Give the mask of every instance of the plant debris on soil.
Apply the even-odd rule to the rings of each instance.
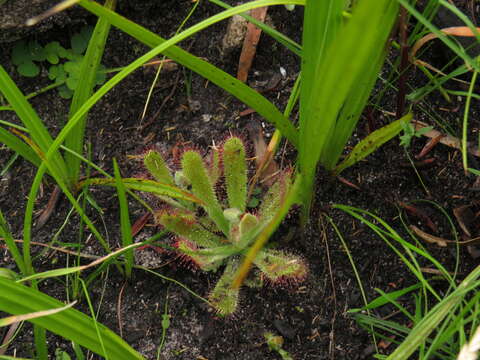
[[[358,284],[344,248],[324,215],[331,217],[344,237],[357,267],[369,301],[377,296],[376,288],[387,292],[409,286],[416,280],[390,248],[366,227],[346,214],[328,207],[334,203],[350,205],[378,214],[404,236],[409,237],[400,215],[406,223],[439,238],[452,239],[452,232],[447,221],[435,207],[419,200],[428,200],[444,207],[452,217],[458,207],[468,207],[476,219],[478,209],[476,178],[463,172],[461,155],[458,149],[439,144],[432,148],[425,159],[432,159],[414,169],[396,138],[355,166],[342,173],[342,182],[321,171],[318,176],[316,200],[310,222],[302,236],[298,208],[292,211],[270,241],[277,246],[304,257],[309,267],[308,278],[297,286],[280,287],[267,285],[262,289],[242,289],[238,313],[225,319],[217,317],[210,307],[178,285],[138,268],[129,282],[113,268],[89,285],[89,295],[98,313],[98,320],[120,335],[147,359],[155,359],[162,334],[161,320],[166,308],[170,321],[161,355],[163,359],[201,359],[218,360],[278,359],[279,355],[267,346],[263,333],[269,332],[284,337],[283,348],[295,359],[370,359],[374,349],[371,336],[355,322],[347,310],[364,306]],[[123,176],[134,176],[142,171],[140,164],[132,157],[155,145],[169,152],[178,143],[190,143],[203,150],[232,133],[248,138],[247,125],[252,122],[261,123],[267,140],[275,130],[254,113],[240,117],[246,106],[204,79],[181,68],[162,72],[145,118],[141,117],[147,94],[156,73],[148,67],[125,79],[102,99],[90,112],[87,129],[92,162],[112,173],[112,159],[117,158]],[[263,33],[246,83],[260,90],[269,88],[271,79],[278,79],[278,85],[264,94],[283,110],[299,68],[299,59]],[[136,262],[184,285],[202,297],[207,295],[219,276],[186,267],[174,254],[150,246],[135,251]],[[121,1],[118,12],[165,37],[170,37],[189,11],[190,1]],[[21,239],[26,198],[36,169],[19,158],[0,180],[0,206],[17,239]],[[223,68],[231,74],[236,74],[240,47],[224,55],[221,46],[227,24],[222,22],[182,43],[183,47]],[[63,224],[70,209],[68,202],[61,198],[55,212],[43,227],[33,230],[33,241],[57,246],[78,241],[80,222],[77,215],[72,215],[53,244],[53,236]],[[101,217],[95,209],[88,208],[89,214],[104,231],[112,248],[120,247],[118,202],[114,190],[94,187],[89,192],[102,209]],[[146,51],[145,47],[116,29],[112,29],[102,63],[108,68],[126,65]],[[32,104],[54,135],[64,126],[68,112],[68,101],[60,98],[54,90],[30,99]],[[282,7],[271,7],[267,13],[277,30],[300,42],[301,8],[289,13]],[[76,256],[35,246],[35,271],[43,271],[72,264]],[[427,106],[456,128],[461,120],[463,103],[461,98],[448,105],[434,93],[427,100]],[[16,75],[10,59],[11,44],[3,44],[0,61],[26,94],[50,84],[45,74],[34,81]],[[24,325],[7,352],[26,357],[33,353],[33,335],[29,323]],[[370,117],[362,120],[352,140],[352,145],[376,127],[390,121],[384,113],[375,110]],[[425,247],[448,269],[453,271],[456,260],[455,248],[426,242]],[[61,280],[49,279],[40,283],[40,290],[62,301],[67,300],[66,286]],[[472,255],[477,249],[473,246],[461,246],[459,275],[466,275],[477,262]],[[37,40],[68,42],[68,34],[79,29],[54,27]],[[46,178],[36,206],[38,212],[44,209],[56,184]],[[60,347],[73,355],[69,341],[49,333],[48,340],[50,354]],[[80,252],[98,256],[105,255],[88,233]],[[293,163],[296,155],[287,143],[276,159],[284,167]],[[204,2],[194,14],[191,24],[219,10]],[[140,242],[159,231],[150,219],[134,239]],[[395,112],[395,92],[388,92],[380,104],[383,111]],[[430,139],[416,137],[408,151],[413,159]],[[424,84],[423,74],[411,68],[408,83],[415,87]],[[457,231],[467,226],[472,237],[478,236],[480,228],[467,220],[459,220]],[[132,223],[144,216],[143,209],[132,201],[130,211]],[[7,251],[1,248],[0,267],[12,267],[13,262]],[[0,150],[0,169],[4,166],[13,153],[3,146]],[[478,106],[471,109],[471,130],[478,131]],[[17,121],[12,112],[1,112],[2,120]],[[389,316],[396,310],[386,305],[380,315]],[[75,306],[89,315],[85,300]],[[418,112],[416,118],[433,126],[423,113]],[[472,155],[469,160],[477,168],[478,159]],[[91,24],[95,19],[87,16],[86,21]],[[385,85],[379,82],[376,92]]]

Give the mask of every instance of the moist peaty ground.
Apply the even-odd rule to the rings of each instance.
[[[375,288],[388,292],[411,285],[416,281],[392,250],[366,227],[345,213],[329,208],[332,203],[345,204],[370,211],[380,216],[404,236],[408,236],[401,222],[398,204],[428,199],[444,207],[450,215],[458,206],[474,204],[477,193],[471,190],[476,178],[463,174],[460,152],[439,144],[428,156],[434,162],[415,171],[398,140],[393,140],[360,163],[344,172],[342,176],[360,188],[353,188],[319,171],[316,200],[310,222],[303,234],[299,224],[297,208],[293,210],[271,240],[278,247],[304,257],[309,266],[308,279],[294,287],[265,286],[261,289],[242,288],[239,312],[226,319],[221,319],[202,301],[177,284],[138,268],[128,283],[113,267],[89,285],[89,294],[98,313],[98,320],[120,335],[148,359],[155,359],[162,336],[161,316],[167,311],[171,323],[166,332],[160,359],[203,359],[216,360],[279,359],[280,355],[268,349],[262,334],[269,331],[284,338],[283,348],[295,359],[369,359],[374,350],[371,336],[357,324],[347,310],[364,305],[360,291],[346,252],[325,214],[331,218],[346,241],[369,301],[376,296]],[[146,68],[134,73],[108,93],[90,112],[86,139],[91,146],[92,161],[112,173],[112,159],[117,158],[124,177],[142,174],[141,166],[131,157],[154,145],[169,150],[180,142],[190,142],[202,150],[232,133],[243,135],[249,141],[245,127],[250,121],[264,124],[264,134],[267,139],[274,130],[255,114],[239,116],[246,107],[220,89],[188,70],[177,68],[161,74],[145,118],[140,119],[148,92],[156,72]],[[283,109],[299,68],[299,59],[267,36],[262,36],[249,78],[249,85],[267,89],[270,79],[280,78],[279,86],[265,94]],[[189,11],[190,1],[135,2],[124,1],[119,4],[119,12],[165,37],[170,37]],[[22,223],[27,194],[36,170],[24,161],[18,159],[0,181],[0,206],[16,237],[22,238]],[[200,296],[206,296],[219,276],[193,270],[171,255],[149,248],[136,251],[136,262],[184,285]],[[220,47],[227,24],[221,23],[180,44],[185,48],[235,75],[240,49],[223,54]],[[89,192],[102,209],[102,216],[92,207],[88,211],[105,234],[112,248],[120,247],[118,202],[114,190],[93,187]],[[128,64],[148,49],[114,28],[110,35],[103,63],[112,68]],[[54,90],[31,99],[32,104],[53,134],[57,134],[67,119],[68,101],[61,99]],[[268,9],[272,24],[280,31],[300,42],[302,9],[290,13],[280,7]],[[70,206],[63,198],[50,220],[43,228],[33,230],[33,241],[46,244],[66,221]],[[16,75],[9,57],[11,45],[6,45],[0,56],[0,61],[26,94],[49,84],[45,74],[33,80]],[[433,95],[425,105],[456,128],[462,115],[462,101],[448,105]],[[42,247],[35,247],[37,272],[70,265],[74,258],[59,252],[41,253]],[[33,340],[30,326],[25,324],[6,353],[25,357],[32,356]],[[379,127],[391,120],[378,111],[362,119],[352,140],[352,144],[368,134],[367,128]],[[78,241],[80,224],[77,215],[71,215],[57,239],[56,246]],[[429,214],[440,230],[434,235],[452,238],[446,220],[433,207],[423,203],[414,205]],[[452,272],[456,259],[454,249],[425,244],[428,250]],[[67,300],[67,289],[62,281],[48,280],[41,283],[41,290],[61,300]],[[68,34],[78,29],[54,28],[36,38],[42,42],[57,40],[68,44]],[[461,278],[475,267],[475,261],[465,248],[461,248],[459,273]],[[49,347],[52,357],[58,347],[73,355],[69,341],[49,333]],[[105,254],[87,231],[81,252],[92,255]],[[213,4],[202,3],[188,25],[219,11]],[[54,182],[46,179],[35,210],[44,208],[54,188]],[[276,160],[286,166],[294,161],[296,155],[288,144]],[[395,93],[387,93],[380,102],[382,111],[395,111]],[[428,139],[416,138],[408,151],[412,157],[420,151]],[[149,223],[135,239],[142,240],[156,233],[158,229]],[[143,215],[143,208],[131,201],[131,218],[134,222]],[[421,219],[403,213],[405,223],[426,228]],[[8,251],[1,249],[0,266],[13,266]],[[0,170],[12,154],[7,148],[0,148]],[[422,75],[412,70],[409,81],[415,87],[424,81]],[[2,112],[2,120],[17,121],[12,113]],[[379,315],[386,316],[394,312],[394,308],[385,307]],[[84,299],[77,307],[89,314]],[[425,120],[424,112],[418,111],[415,117]],[[280,66],[287,72],[284,77],[280,72]],[[474,108],[471,115],[478,115],[478,108]],[[378,83],[377,94],[384,85]],[[474,132],[479,123],[472,123]]]

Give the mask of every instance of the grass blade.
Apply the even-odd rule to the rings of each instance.
[[[335,133],[336,128],[346,127],[352,130],[358,119],[349,112],[342,115],[343,121],[337,122],[350,94],[356,91],[369,92],[369,88],[363,87],[359,81],[369,77],[364,73],[376,71],[371,65],[372,59],[377,59],[384,51],[384,45],[396,18],[398,3],[390,0],[366,0],[358,2],[351,17],[345,25],[339,26],[339,5],[331,4],[339,1],[331,0],[320,6],[317,2],[308,3],[305,10],[305,25],[321,27],[315,31],[305,28],[304,45],[304,53],[306,48],[306,43],[317,44],[315,37],[322,36],[328,40],[330,44],[327,49],[320,48],[320,56],[305,54],[306,59],[302,64],[302,74],[304,81],[302,85],[299,143],[299,164],[301,173],[304,178],[303,193],[306,214],[309,212],[317,164],[322,154],[327,157],[326,148],[329,140]],[[322,16],[329,20],[329,27],[325,28],[323,23],[316,23],[310,19],[315,17],[316,10],[326,14]],[[357,103],[352,109],[359,109]],[[338,149],[331,156],[338,155]],[[335,35],[334,41],[329,37]],[[351,54],[355,54],[354,60]]]
[[[16,152],[25,159],[37,167],[40,166],[41,161],[39,157],[33,149],[22,141],[16,136],[1,127],[0,128],[0,141],[4,144],[9,148]]]
[[[12,324],[18,322],[25,321],[41,317],[52,315],[59,312],[67,309],[72,307],[76,302],[71,303],[66,305],[62,307],[48,310],[44,310],[27,314],[20,315],[16,315],[3,318],[0,319],[0,327],[4,327]]]
[[[125,247],[133,243],[132,235],[131,224],[129,216],[128,204],[124,186],[121,177],[117,162],[114,159],[114,172],[120,209],[120,221],[122,241],[122,246]],[[131,277],[133,263],[134,261],[133,254],[133,250],[129,250],[125,255],[125,274],[128,279]]]
[[[348,167],[351,166],[364,158],[370,154],[386,142],[390,140],[398,134],[403,129],[402,124],[408,123],[412,118],[412,113],[409,113],[401,118],[371,133],[364,139],[357,144],[350,153],[335,169],[334,173],[337,175],[342,171]]]
[[[324,1],[312,1],[307,4],[305,8],[304,20],[303,43],[302,72],[304,81],[302,82],[301,93],[300,111],[302,115],[306,113],[309,105],[310,96],[314,82],[313,80],[316,76],[316,69],[319,63],[325,56],[325,52],[334,39],[342,23],[342,12],[345,1],[329,0]]]
[[[38,145],[42,152],[46,153],[53,142],[52,138],[43,124],[40,118],[13,81],[0,64],[0,90],[25,126],[29,131],[31,137],[34,143]],[[68,183],[68,172],[60,152],[57,150],[52,152],[47,164],[51,170],[52,175],[55,173],[64,179],[64,181]]]
[[[106,350],[111,359],[139,360],[143,359],[141,355],[133,349],[118,336],[106,327],[100,324],[95,324],[94,320],[77,310],[71,308],[55,314],[30,320],[33,323],[74,342],[102,356],[106,355],[103,350],[96,333],[96,326],[98,327]],[[36,290],[0,277],[0,310],[14,315],[18,315],[36,312],[54,308],[64,307],[65,304]]]
[[[0,236],[3,237],[8,249],[14,260],[21,273],[25,275],[26,273],[26,268],[25,263],[22,256],[15,243],[15,241],[10,231],[7,223],[4,217],[2,212],[0,210]]]
[[[91,36],[87,49],[80,68],[79,79],[81,79],[75,89],[69,111],[69,117],[70,119],[91,95],[96,83],[97,73],[103,54],[110,27],[110,23],[104,18],[99,18]],[[83,149],[84,135],[88,112],[86,112],[73,130],[65,140],[65,146],[75,152],[81,154]],[[79,175],[81,162],[79,158],[69,153],[65,153],[65,161],[70,171],[70,176],[73,183],[77,183]],[[115,9],[116,0],[106,0],[105,7],[111,9]]]

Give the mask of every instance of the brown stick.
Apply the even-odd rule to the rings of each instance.
[[[36,230],[37,230],[44,226],[48,221],[56,208],[57,205],[60,198],[61,192],[59,186],[55,186],[55,187],[46,206],[39,217],[37,221]]]
[[[248,75],[250,69],[253,62],[253,58],[255,57],[256,50],[261,34],[262,30],[250,22],[247,26],[247,33],[244,41],[240,58],[239,62],[239,66],[237,74],[237,78],[241,81],[246,82]],[[256,19],[262,22],[264,21],[268,8],[269,7],[262,7],[251,10],[251,16]]]

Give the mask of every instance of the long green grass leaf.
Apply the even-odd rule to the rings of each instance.
[[[138,360],[143,359],[141,355],[133,349],[122,339],[106,327],[93,321],[93,319],[77,310],[71,308],[55,314],[30,320],[33,323],[74,342],[102,356],[106,355],[102,348],[96,332],[96,326],[98,326],[106,351],[111,359],[134,360]],[[0,277],[0,310],[14,315],[18,315],[36,312],[66,306],[63,303],[36,290]]]
[[[369,88],[364,86],[358,80],[372,79],[371,75],[366,76],[364,72],[373,72],[377,69],[371,63],[379,64],[379,54],[384,54],[384,47],[395,20],[398,6],[395,0],[364,0],[357,3],[350,18],[340,26],[340,6],[336,0],[325,0],[327,1],[307,3],[305,11],[305,25],[320,28],[313,30],[306,28],[304,38],[304,55],[306,60],[302,63],[302,75],[303,81],[301,99],[300,134],[299,160],[300,170],[304,178],[303,193],[306,214],[308,213],[313,192],[313,187],[317,164],[322,154],[330,155],[325,150],[336,128],[347,127],[350,131],[358,120],[358,108],[362,105],[352,101],[350,105],[357,113],[356,117],[347,112],[342,117],[343,121],[339,123],[339,117],[350,95],[356,91],[369,92]],[[327,40],[327,48],[317,47],[321,55],[316,57],[315,54],[308,56],[306,43],[317,44],[319,35]],[[314,19],[318,10],[327,21],[328,26],[321,22],[315,23]],[[335,149],[331,156],[338,156],[339,149]],[[365,102],[366,96],[359,97]],[[345,144],[338,144],[342,149]]]
[[[8,249],[21,273],[25,275],[26,273],[26,268],[25,263],[22,256],[15,243],[15,241],[9,229],[9,227],[4,217],[2,212],[0,210],[0,235],[6,243]]]
[[[69,118],[74,115],[81,106],[91,95],[96,84],[97,77],[97,73],[103,54],[110,28],[110,24],[106,18],[99,18],[89,41],[87,49],[80,68],[79,75],[80,81],[75,89],[69,111]],[[85,129],[88,113],[85,113],[75,128],[65,140],[65,146],[73,151],[81,154],[83,150],[84,136]],[[65,161],[70,171],[70,176],[73,183],[77,183],[80,170],[81,160],[69,153],[65,154]],[[116,0],[106,0],[105,7],[109,9],[114,9]]]
[[[115,184],[117,188],[117,192],[120,209],[120,222],[122,242],[122,246],[125,247],[132,244],[133,241],[132,236],[131,222],[130,222],[128,206],[127,198],[125,192],[125,188],[121,178],[120,171],[117,163],[114,159],[114,166]],[[132,268],[134,260],[133,254],[133,250],[129,250],[125,255],[125,274],[127,278],[131,277]]]
[[[19,139],[19,138],[8,131],[0,127],[0,142],[6,145],[7,147],[16,152],[25,159],[37,167],[40,166],[41,161],[39,157],[33,149],[24,142]]]
[[[5,97],[14,110],[17,115],[29,131],[31,137],[34,143],[36,143],[43,152],[46,153],[53,142],[52,138],[43,124],[40,118],[13,81],[0,64],[0,91]],[[47,164],[51,170],[52,176],[54,172],[63,178],[65,182],[69,182],[67,168],[59,151],[57,149],[56,151],[52,151],[51,156],[48,160]]]
[[[356,309],[352,309],[347,312],[351,313],[355,313],[360,312],[365,310],[369,310],[377,308],[389,303],[390,301],[389,299],[396,299],[408,293],[421,288],[422,284],[418,282],[417,284],[395,291],[388,293],[389,296],[388,300],[385,296],[380,296],[370,302],[365,306],[361,308]]]
[[[342,12],[346,1],[338,0],[327,0],[323,1],[311,1],[306,4],[304,15],[303,45],[302,68],[303,80],[301,90],[300,112],[302,117],[306,114],[311,98],[311,94],[312,88],[318,76],[316,72],[319,64],[325,57],[327,49],[335,39],[342,23]]]
[[[4,327],[12,324],[18,322],[25,321],[41,317],[52,315],[54,314],[72,307],[76,303],[74,302],[61,307],[48,310],[44,310],[27,314],[17,315],[6,317],[0,319],[0,327]]]

